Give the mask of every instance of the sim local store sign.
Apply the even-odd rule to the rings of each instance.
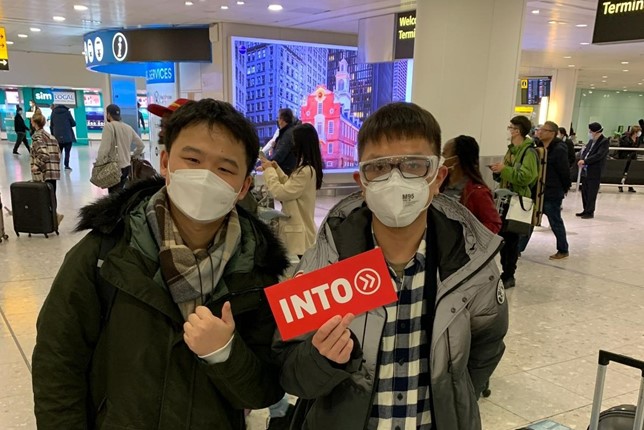
[[[628,1],[609,1],[599,0],[597,7],[596,18],[593,36],[593,44],[599,44],[610,43],[631,42],[644,40],[644,5],[644,0]]]
[[[416,30],[416,11],[408,11],[410,12],[397,13],[395,18],[394,49],[394,60],[410,59],[413,58]]]
[[[380,247],[375,249],[341,261],[319,270],[300,276],[266,289],[265,292],[279,329],[282,339],[286,340],[316,330],[332,317],[349,313],[359,314],[397,301],[397,293]]]
[[[72,107],[76,107],[76,95],[75,91],[60,91],[45,89],[39,89],[33,91],[33,98],[37,106],[48,107],[53,104],[60,105],[64,105]]]

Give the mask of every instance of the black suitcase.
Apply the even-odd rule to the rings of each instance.
[[[10,185],[14,229],[18,237],[19,233],[38,234],[44,234],[47,238],[49,234],[54,232],[58,235],[58,226],[55,205],[55,197],[53,189],[47,182],[17,182]]]
[[[589,430],[644,430],[644,362],[636,359],[600,350],[599,355],[599,365],[598,369],[590,423]],[[611,361],[641,370],[642,379],[637,407],[630,405],[620,405],[601,412],[600,413],[607,367]]]

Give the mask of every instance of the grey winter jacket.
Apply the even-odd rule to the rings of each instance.
[[[508,328],[508,311],[503,288],[494,258],[501,246],[501,239],[478,222],[470,212],[458,203],[439,195],[434,199],[428,212],[427,247],[433,246],[438,276],[434,313],[426,316],[423,322],[431,342],[430,365],[433,430],[481,430],[481,425],[477,399],[502,356],[505,348],[503,340]],[[374,382],[377,378],[379,349],[386,319],[386,309],[379,308],[356,317],[350,327],[355,345],[350,361],[342,366],[332,363],[318,353],[311,343],[312,333],[288,342],[277,340],[274,345],[282,366],[281,383],[285,391],[300,397],[292,428],[311,430],[354,430],[367,428],[374,396]],[[343,200],[331,210],[320,230],[315,247],[305,254],[298,269],[306,273],[373,248],[371,229],[372,215],[358,192]]]

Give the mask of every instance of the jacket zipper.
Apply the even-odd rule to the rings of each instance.
[[[379,369],[382,353],[381,349],[379,344],[373,382],[373,386],[370,399],[369,406],[363,429],[367,429],[369,421],[371,417],[371,410],[373,406],[374,400],[377,393],[377,383],[379,375]],[[388,315],[385,306],[382,307],[385,313],[385,321],[383,325],[382,324],[381,334],[379,338],[379,342],[381,342],[384,335],[385,328],[388,321],[387,320]],[[365,335],[366,337],[366,330]]]
[[[448,373],[452,374],[452,360],[451,347],[451,343],[449,335],[449,328],[446,329],[446,333],[448,352]]]

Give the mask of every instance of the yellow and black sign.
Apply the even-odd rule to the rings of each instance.
[[[394,41],[394,60],[409,59],[413,58],[416,30],[416,10],[412,11],[395,14],[396,19]]]
[[[0,27],[0,70],[7,71],[9,70],[9,62],[6,35],[4,27]]]
[[[528,80],[526,79],[522,79],[521,82],[521,89],[528,89]]]
[[[644,17],[644,0],[620,0],[614,1],[600,0],[598,3],[595,24],[592,41],[594,44],[628,42],[644,40],[644,29],[642,26],[642,20]]]

